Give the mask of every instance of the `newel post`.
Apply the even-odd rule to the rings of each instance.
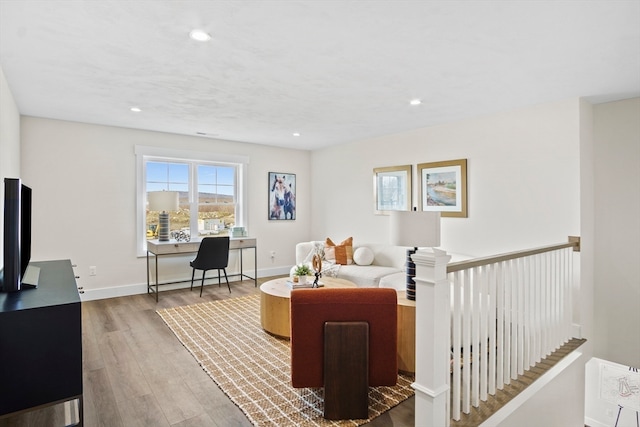
[[[416,286],[416,371],[415,382],[411,385],[415,390],[415,427],[441,427],[450,425],[448,402],[449,386],[448,381],[450,358],[449,338],[450,334],[450,287],[447,277],[447,265],[451,257],[444,251],[433,248],[419,249],[412,257],[416,267],[416,275],[414,279]]]

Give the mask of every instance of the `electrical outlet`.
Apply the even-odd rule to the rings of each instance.
[[[89,275],[92,276],[96,276],[97,274],[97,270],[96,266],[90,266],[89,269]]]

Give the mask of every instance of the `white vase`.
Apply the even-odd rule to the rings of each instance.
[[[303,285],[307,283],[307,277],[309,276],[303,275],[302,275],[298,277],[298,283],[301,285]]]

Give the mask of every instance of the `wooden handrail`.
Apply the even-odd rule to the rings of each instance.
[[[580,251],[580,237],[573,236],[569,236],[569,241],[565,243],[554,244],[536,248],[479,258],[451,263],[447,265],[447,273],[459,271],[492,264],[496,263],[525,257],[567,248],[574,248],[574,251]]]

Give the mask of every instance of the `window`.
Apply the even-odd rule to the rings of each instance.
[[[384,214],[394,210],[404,211],[405,210],[410,210],[411,202],[411,180],[412,174],[411,165],[401,166],[374,168],[374,187],[375,209],[375,214]]]
[[[200,235],[214,233],[222,233],[227,234],[229,224],[235,224],[236,210],[236,168],[232,166],[204,164],[199,164],[197,168],[198,185],[197,183],[198,193],[197,207],[198,213],[198,229]]]
[[[137,206],[139,230],[138,241],[139,255],[143,255],[146,248],[146,239],[157,239],[158,212],[148,211],[147,194],[153,191],[178,191],[179,208],[178,212],[170,212],[170,230],[172,234],[181,232],[192,237],[201,237],[209,235],[228,235],[231,226],[245,226],[245,204],[242,195],[247,193],[242,188],[247,161],[242,157],[192,153],[189,158],[177,157],[178,153],[168,150],[157,149],[149,147],[136,147],[138,166],[138,183]],[[181,156],[186,152],[180,151]]]

